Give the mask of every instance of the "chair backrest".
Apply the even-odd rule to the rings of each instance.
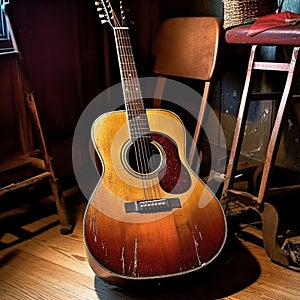
[[[154,56],[154,63],[153,72],[159,75],[183,77],[202,80],[206,81],[211,79],[216,65],[217,55],[219,46],[220,28],[220,23],[218,19],[214,17],[179,17],[169,19],[164,22],[159,29],[155,37],[152,48],[152,53]]]
[[[202,99],[199,110],[196,126],[194,132],[192,146],[191,144],[188,160],[190,166],[195,165],[194,171],[198,172],[200,167],[200,163],[199,159],[200,155],[196,156],[196,150],[209,93],[210,87],[210,81],[213,75],[216,65],[220,39],[221,26],[219,20],[215,17],[180,17],[166,20],[159,29],[155,37],[152,48],[152,53],[154,56],[153,72],[157,74],[159,79],[156,89],[156,97],[153,103],[156,107],[160,106],[166,77],[171,76],[201,80],[205,82]],[[198,159],[194,164],[194,158]]]

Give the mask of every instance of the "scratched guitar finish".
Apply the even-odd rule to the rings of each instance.
[[[122,14],[122,25],[108,1],[95,2],[101,18],[107,18],[102,22],[108,22],[112,27],[114,32],[119,62],[125,106],[125,111],[109,112],[95,119],[91,132],[92,141],[101,163],[102,175],[88,203],[84,217],[84,236],[88,260],[96,275],[110,283],[117,284],[141,280],[160,279],[167,277],[182,275],[202,268],[214,260],[222,249],[225,242],[227,229],[224,213],[218,200],[205,184],[195,175],[187,163],[185,149],[185,129],[181,120],[171,111],[160,109],[145,109],[143,103],[129,37],[129,28],[123,23],[125,19]]]

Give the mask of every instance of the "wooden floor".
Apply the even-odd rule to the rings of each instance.
[[[244,300],[251,299],[300,299],[300,273],[285,268],[271,262],[266,255],[263,248],[247,241],[235,239],[228,244],[215,263],[188,277],[161,283],[154,286],[135,287],[127,290],[109,285],[96,277],[90,268],[86,258],[82,230],[82,219],[85,203],[72,205],[71,214],[76,222],[72,235],[64,236],[59,233],[58,217],[54,214],[40,215],[28,214],[27,208],[7,212],[0,215],[1,242],[0,259],[0,299],[6,300],[27,299],[51,299],[55,300],[64,299],[99,299],[103,300],[132,299],[170,299],[174,300],[179,299],[240,299]]]

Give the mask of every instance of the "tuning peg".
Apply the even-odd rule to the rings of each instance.
[[[105,14],[99,14],[100,19],[101,18],[104,18],[105,16]]]
[[[101,20],[101,24],[104,24],[108,22],[107,20]]]
[[[102,11],[104,9],[102,7],[98,7],[97,10],[98,11]]]
[[[95,5],[98,6],[101,4],[99,3],[101,2],[95,1]]]

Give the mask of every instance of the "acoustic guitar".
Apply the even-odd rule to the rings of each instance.
[[[223,210],[218,200],[206,185],[193,172],[187,162],[185,150],[185,128],[179,117],[170,111],[162,109],[145,109],[140,88],[129,35],[129,27],[124,23],[125,19],[122,5],[120,21],[108,0],[95,3],[103,23],[108,22],[112,27],[115,38],[125,105],[125,110],[109,112],[98,117],[93,124],[91,131],[91,138],[102,168],[101,177],[87,205],[84,216],[84,237],[88,261],[97,276],[108,282],[116,285],[146,280],[160,279],[187,274],[205,267],[219,255],[226,240],[227,228]]]

